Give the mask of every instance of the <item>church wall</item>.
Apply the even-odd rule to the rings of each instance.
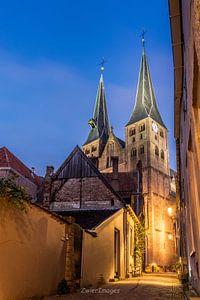
[[[63,209],[66,208],[70,209],[75,208],[102,208],[121,207],[123,206],[122,202],[118,198],[102,181],[102,180],[97,177],[87,177],[83,178],[72,178],[68,179],[55,195],[53,208],[59,208]],[[54,182],[53,185],[57,185],[57,182]]]

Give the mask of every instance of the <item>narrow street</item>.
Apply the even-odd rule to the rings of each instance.
[[[89,299],[94,300],[104,299],[127,300],[137,299],[140,300],[165,300],[169,299],[178,300],[185,299],[182,289],[176,274],[168,273],[156,273],[154,274],[146,274],[141,277],[133,278],[121,281],[113,284],[109,284],[99,289],[84,289],[80,292],[66,296],[58,297],[49,297],[44,300],[63,300],[67,299],[70,300]]]

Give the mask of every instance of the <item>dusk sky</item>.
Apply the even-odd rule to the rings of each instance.
[[[134,105],[137,81],[141,56],[141,32],[143,28],[147,31],[146,38],[146,50],[158,106],[163,119],[169,131],[169,139],[171,167],[175,168],[175,146],[173,131],[173,72],[171,42],[169,21],[168,2],[164,0],[150,1],[88,0],[84,1],[66,0],[53,1],[49,0],[31,1],[24,0],[12,1],[7,0],[1,2],[0,13],[0,108],[1,112],[0,125],[1,146],[5,146],[19,158],[29,167],[34,166],[38,175],[44,175],[46,165],[53,165],[56,170],[77,144],[81,146],[85,141],[89,132],[88,120],[92,117],[97,89],[100,75],[99,64],[104,56],[106,61],[104,77],[109,118],[117,136],[124,139],[124,126],[129,119]]]

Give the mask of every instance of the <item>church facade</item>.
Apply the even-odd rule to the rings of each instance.
[[[163,121],[158,109],[155,96],[149,68],[143,38],[143,44],[142,55],[137,88],[135,104],[130,118],[125,126],[125,142],[117,137],[109,123],[103,75],[103,66],[101,69],[101,75],[98,89],[93,117],[88,122],[91,128],[87,139],[82,148],[84,153],[94,161],[100,172],[109,179],[110,173],[117,174],[120,183],[121,178],[130,178],[137,168],[139,162],[142,166],[142,190],[143,200],[137,199],[137,195],[130,195],[124,196],[124,200],[134,208],[134,201],[143,201],[142,210],[139,215],[144,217],[145,222],[146,238],[145,236],[146,245],[145,264],[146,270],[156,270],[160,267],[165,268],[175,263],[177,259],[176,254],[176,245],[177,241],[175,220],[176,216],[175,183],[174,174],[170,168],[169,162],[168,131]]]

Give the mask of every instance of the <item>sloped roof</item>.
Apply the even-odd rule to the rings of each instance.
[[[124,141],[117,137],[117,139],[122,148],[125,148],[125,141]]]
[[[152,82],[149,68],[145,51],[144,47],[143,50],[140,68],[138,83],[137,88],[135,105],[131,116],[129,121],[126,126],[127,126],[143,119],[150,117],[161,125],[166,128],[164,124],[158,109],[156,101]]]
[[[109,134],[109,122],[107,109],[105,93],[103,77],[103,74],[101,74],[96,99],[95,107],[93,115],[93,121],[95,126],[91,128],[90,132],[86,141],[84,145],[85,145],[99,138],[104,142],[106,142],[108,138]]]
[[[5,147],[1,147],[3,148],[0,148],[0,168],[10,168],[14,170],[20,174],[24,177],[28,179],[35,184],[39,186],[41,183],[41,178],[35,174],[21,161],[12,153]]]
[[[86,156],[79,146],[76,146],[72,152],[53,176],[53,179],[64,179],[73,178],[94,177],[99,177],[106,186],[109,190],[110,189],[113,194],[124,204],[126,204],[125,203],[121,197],[112,187],[103,175],[103,174],[99,172],[99,171],[93,163],[91,159]]]
[[[81,227],[84,229],[88,229],[90,230],[95,228],[101,224],[104,221],[113,215],[121,209],[121,208],[117,209],[113,209],[89,210],[80,210],[56,211],[56,213],[64,217],[65,216],[73,216],[71,217],[75,218],[75,223],[76,223]]]

